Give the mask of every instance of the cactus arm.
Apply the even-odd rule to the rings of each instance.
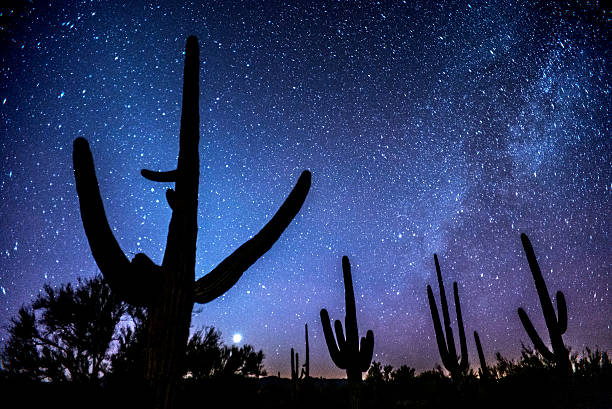
[[[557,363],[560,368],[565,368],[571,371],[571,367],[568,357],[569,353],[563,342],[562,335],[567,328],[567,307],[563,293],[557,292],[558,319],[555,311],[532,246],[527,235],[522,232],[521,239],[532,274],[549,334],[553,353],[546,349],[552,358],[551,360]],[[534,342],[534,346],[539,350],[532,335],[537,335],[526,314],[519,311],[519,315],[527,332]],[[531,325],[530,329],[524,324]],[[542,340],[537,336],[540,341]]]
[[[467,345],[463,322],[461,309],[460,302],[458,294],[458,286],[456,281],[453,284],[454,299],[456,310],[458,330],[459,332],[459,337],[461,356],[461,360],[459,366],[459,368],[463,371],[467,370],[468,366],[469,366]]]
[[[474,331],[474,338],[480,363],[481,369],[481,377],[485,377],[488,376],[488,369],[484,355],[484,354],[480,340],[477,331]]]
[[[537,351],[546,359],[552,362],[556,361],[553,353],[547,348],[535,329],[529,318],[527,314],[523,308],[518,308],[518,312],[520,320],[528,335],[532,341]]]
[[[296,351],[295,356],[295,369],[296,379],[300,379],[301,378],[299,368],[299,355]]]
[[[560,334],[564,334],[567,329],[567,308],[566,301],[564,295],[561,291],[557,291],[556,296],[557,307],[558,317],[557,321],[558,329]]]
[[[437,343],[441,358],[445,367],[449,368],[450,363],[449,356],[443,331],[433,292],[430,285],[427,285],[427,291],[428,297],[434,328]]]
[[[90,244],[93,256],[103,273],[108,273],[111,277],[116,272],[129,270],[129,261],[124,254],[114,236],[108,223],[103,204],[95,171],[93,157],[87,140],[79,137],[75,139],[73,146],[73,159],[74,173],[81,214],[86,234]]]
[[[335,330],[338,349],[341,351],[345,350],[347,342],[344,333],[342,324],[340,320],[335,320],[334,325]]]
[[[368,330],[365,337],[361,337],[360,348],[360,372],[366,372],[369,368],[373,355],[374,339],[374,335],[372,330]]]
[[[354,290],[352,280],[351,268],[349,259],[347,256],[343,256],[342,261],[343,277],[345,289],[345,302],[346,314],[345,318],[346,338],[346,344],[352,346],[356,349],[359,343],[358,329],[356,316],[356,312]],[[342,347],[340,347],[341,351]]]
[[[167,189],[166,192],[166,198],[169,205],[172,210],[174,211],[177,206],[176,194],[174,190],[172,189]]]
[[[543,312],[546,325],[552,337],[552,334],[558,332],[556,316],[549,294],[538,263],[532,246],[527,236],[523,233],[521,235],[521,239],[532,274]]]
[[[152,170],[142,169],[140,174],[145,178],[152,181],[157,182],[176,182],[178,173],[177,170],[173,170],[164,172],[150,171]]]
[[[73,161],[76,189],[79,200],[81,217],[86,235],[95,261],[110,286],[123,300],[135,305],[146,305],[153,301],[159,282],[159,268],[145,255],[140,253],[130,262],[121,249],[108,223],[103,204],[95,171],[93,157],[87,140],[79,137],[74,140]]]
[[[194,301],[203,304],[211,301],[223,294],[233,286],[247,269],[265,253],[270,249],[300,210],[307,196],[311,182],[311,175],[310,171],[304,171],[292,191],[272,219],[252,238],[242,245],[210,272],[195,283],[194,296]]]
[[[328,313],[325,308],[320,311],[321,322],[322,323],[325,340],[332,360],[337,367],[341,369],[346,369],[346,361],[344,355],[339,350],[334,337]]]
[[[448,305],[441,273],[441,271],[437,256],[437,254],[434,254],[434,258],[438,282],[441,302],[441,307],[444,323],[444,330],[446,334],[446,340],[448,351],[448,355],[451,360],[456,360],[456,352],[453,334],[448,309]]]

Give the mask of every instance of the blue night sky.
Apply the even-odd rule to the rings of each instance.
[[[327,354],[318,311],[325,306],[333,319],[345,316],[340,256],[348,255],[352,263],[360,334],[371,328],[375,335],[374,360],[428,370],[440,362],[425,289],[431,283],[439,301],[432,253],[438,253],[449,298],[453,281],[458,281],[471,362],[478,365],[471,331],[478,330],[489,361],[497,350],[507,357],[518,357],[521,342],[531,345],[515,311],[523,305],[546,342],[548,337],[519,234],[529,234],[551,295],[562,289],[568,302],[569,325],[564,341],[577,352],[588,346],[612,350],[612,142],[610,132],[610,12],[596,5],[525,5],[515,1],[445,2],[207,2],[176,6],[171,2],[29,1],[16,8],[0,8],[0,339],[21,304],[33,301],[45,283],[56,285],[98,274],[82,227],[72,169],[72,141],[81,135],[90,141],[109,223],[128,258],[141,251],[160,264],[170,216],[163,185],[142,179],[140,169],[172,169],[177,159],[184,44],[188,34],[199,37],[201,58],[201,168],[196,277],[203,276],[264,225],[277,210],[304,168],[312,171],[312,187],[303,208],[276,245],[221,298],[194,308],[193,327],[215,326],[228,344],[235,333],[265,353],[268,372],[288,376],[290,347],[304,353],[304,323],[309,323],[312,376],[342,376]]]

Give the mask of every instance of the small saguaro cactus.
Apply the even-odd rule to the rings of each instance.
[[[300,375],[299,370],[299,354],[294,352],[294,348],[291,348],[291,377],[292,381],[296,382],[301,379],[302,379],[303,375],[303,371]]]
[[[547,360],[554,363],[558,370],[564,374],[571,373],[572,370],[569,358],[569,352],[563,342],[562,335],[567,331],[567,307],[564,295],[560,290],[556,292],[557,311],[558,315],[556,314],[532,246],[527,235],[523,233],[521,237],[522,244],[531,270],[549,334],[552,348],[552,352],[548,349],[538,334],[527,314],[523,308],[518,308],[518,315],[528,335],[532,341],[537,351]]]
[[[362,373],[368,370],[373,356],[374,336],[372,330],[368,330],[365,336],[359,341],[355,302],[350,263],[348,257],[344,256],[342,260],[343,275],[345,291],[345,302],[346,314],[345,318],[346,338],[345,338],[342,324],[340,320],[335,321],[336,338],[334,338],[329,315],[326,309],[321,309],[320,314],[325,338],[331,359],[338,368],[346,370],[347,378],[352,390],[352,407],[358,406],[358,388],[362,380]]]
[[[442,362],[445,367],[450,373],[452,378],[456,381],[469,367],[467,346],[462,317],[461,309],[459,300],[457,282],[453,283],[454,298],[458,325],[461,354],[460,360],[458,359],[454,342],[447,302],[438,259],[435,253],[434,258],[439,287],[444,324],[444,330],[442,327],[435,299],[430,285],[427,286],[427,293],[438,347]],[[444,334],[444,333],[446,333],[446,340]]]
[[[480,378],[483,380],[488,378],[489,374],[488,366],[487,366],[479,336],[478,332],[474,330],[474,338],[475,342],[480,363],[481,368],[479,371]]]
[[[95,172],[93,157],[87,141],[83,138],[77,138],[74,143],[73,159],[76,187],[84,229],[95,261],[113,291],[129,304],[147,306],[148,313],[144,357],[144,378],[152,399],[150,406],[156,408],[171,408],[177,381],[181,375],[194,303],[208,303],[228,291],[248,268],[274,244],[299,211],[309,191],[311,177],[308,171],[303,172],[294,188],[278,211],[260,232],[242,245],[205,276],[195,282],[195,270],[199,173],[199,49],[196,37],[190,36],[186,45],[178,162],[175,169],[167,172],[141,171],[142,176],[154,182],[175,183],[175,188],[166,190],[166,198],[172,211],[163,261],[159,266],[141,252],[130,262],[120,247],[107,220]]]
[[[291,369],[292,391],[292,396],[293,400],[297,400],[300,392],[300,387],[298,382],[303,379],[308,382],[309,376],[309,353],[308,332],[308,328],[306,323],[305,325],[305,331],[306,353],[305,363],[304,364],[301,373],[300,371],[299,358],[299,354],[294,352],[294,348],[291,348]]]

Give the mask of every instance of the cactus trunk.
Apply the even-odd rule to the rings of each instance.
[[[145,379],[157,396],[155,401],[162,403],[160,407],[172,407],[176,382],[180,375],[188,337],[193,305],[193,283],[195,279],[195,265],[197,230],[197,217],[199,174],[199,51],[196,37],[191,37],[187,40],[184,76],[182,113],[181,117],[179,154],[175,180],[175,191],[170,203],[173,210],[168,233],[167,244],[162,265],[161,298],[172,302],[155,303],[150,306],[145,365]]]

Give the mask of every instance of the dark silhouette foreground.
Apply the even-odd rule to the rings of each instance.
[[[499,356],[496,364],[490,367],[491,379],[485,383],[470,372],[460,380],[452,380],[439,369],[416,374],[412,368],[403,366],[395,370],[376,362],[372,364],[362,387],[360,407],[365,409],[406,408],[434,409],[447,407],[492,409],[538,408],[565,409],[609,409],[612,405],[612,366],[606,353],[587,350],[580,358],[574,357],[571,361],[576,370],[570,377],[569,392],[574,398],[571,406],[559,389],[561,385],[566,385],[566,377],[561,378],[554,366],[548,363],[535,351],[524,349],[522,357],[514,362]],[[292,379],[273,377],[257,378],[230,376],[199,379],[181,379],[177,385],[177,408],[211,407],[216,408],[307,408],[326,409],[347,408],[350,404],[350,389],[347,380],[311,378],[308,394],[301,394],[297,403],[292,397]],[[66,408],[142,408],[142,402],[137,399],[130,384],[120,384],[96,386],[67,383],[45,383],[4,379],[0,380],[0,391],[5,401],[20,402],[19,408],[61,407]]]

